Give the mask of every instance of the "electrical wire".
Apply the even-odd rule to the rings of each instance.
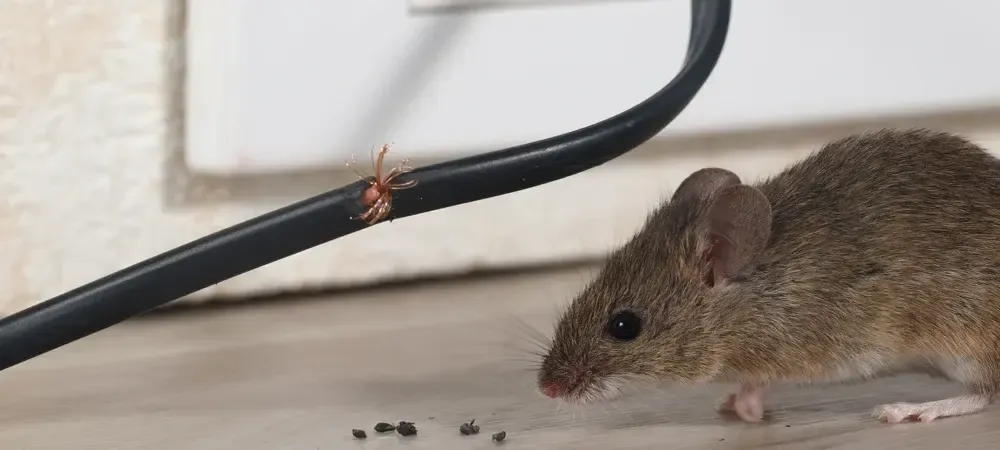
[[[28,308],[0,320],[0,370],[8,368],[214,284],[367,227],[357,216],[368,208],[359,200],[368,182],[358,181],[244,222],[189,243]],[[643,102],[609,119],[562,135],[519,146],[419,168],[396,179],[400,182],[418,181],[411,189],[394,191],[390,219],[397,219],[517,191],[554,181],[597,166],[626,153],[659,133],[688,105],[711,74],[721,54],[728,31],[731,0],[692,0],[690,37],[684,65],[671,82]]]

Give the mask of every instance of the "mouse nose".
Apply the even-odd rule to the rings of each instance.
[[[558,397],[562,394],[562,390],[561,386],[555,383],[549,383],[541,387],[542,393],[546,396],[550,398],[554,399]]]

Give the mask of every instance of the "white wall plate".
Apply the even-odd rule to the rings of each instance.
[[[413,14],[406,3],[394,0],[217,0],[190,2],[186,163],[195,171],[217,174],[276,172],[343,164],[352,154],[366,155],[371,146],[394,141],[396,157],[452,158],[523,143],[579,128],[624,110],[659,89],[680,68],[688,38],[691,4],[685,0],[601,2],[488,10],[458,14]],[[719,65],[699,96],[664,134],[697,133],[904,113],[1000,105],[1000,66],[994,59],[1000,52],[1000,2],[915,2],[907,0],[759,0],[734,3],[729,38]]]

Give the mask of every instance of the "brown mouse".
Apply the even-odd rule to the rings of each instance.
[[[634,380],[696,384],[719,380],[739,382],[740,391],[724,399],[720,408],[735,411],[745,422],[763,419],[763,395],[770,384],[781,382],[831,382],[869,378],[910,371],[945,377],[967,387],[967,395],[925,403],[894,403],[875,407],[874,416],[893,423],[908,419],[924,420],[980,412],[1000,393],[1000,162],[980,147],[958,136],[925,130],[880,130],[837,139],[779,174],[755,184],[745,184],[729,170],[714,168],[699,170],[682,182],[668,201],[651,214],[639,232],[611,255],[594,280],[576,297],[560,319],[538,374],[539,388],[545,395],[577,404],[614,397],[623,384]]]

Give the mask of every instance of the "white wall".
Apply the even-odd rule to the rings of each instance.
[[[690,28],[691,0],[597,1],[561,0],[540,5],[520,2],[521,7],[488,8],[455,14],[411,13],[402,0],[215,0],[190,3],[187,164],[194,170],[211,175],[270,173],[318,167],[341,167],[351,155],[388,141],[395,142],[396,156],[436,159],[470,155],[552,136],[599,121],[639,103],[675,75],[684,60]],[[757,0],[734,2],[727,44],[712,76],[686,110],[659,136],[672,137],[766,127],[783,127],[849,118],[1000,105],[1000,66],[990,55],[1000,54],[999,2],[974,2],[958,9],[944,2],[915,2],[911,0]]]
[[[230,180],[191,176],[182,163],[180,106],[182,23],[177,0],[49,2],[34,0],[0,1],[0,250],[0,312],[12,312],[231,224],[352,180],[348,174],[321,172]],[[787,133],[705,137],[664,143],[592,172],[526,192],[381,225],[216,286],[200,295],[232,294],[333,284],[350,284],[388,277],[450,272],[599,255],[632,232],[648,208],[691,170],[709,164],[731,165],[747,176],[774,170],[826,137],[844,130],[795,130]],[[1000,115],[967,115],[942,122],[950,129],[966,129],[1000,148]]]

